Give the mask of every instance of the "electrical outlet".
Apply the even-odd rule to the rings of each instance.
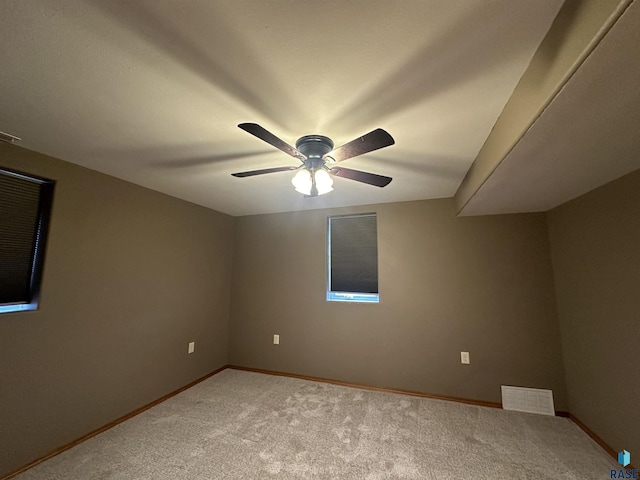
[[[188,354],[190,354],[194,353],[195,349],[195,342],[189,342],[188,347]]]
[[[469,352],[461,352],[461,363],[464,364],[470,364],[470,359]]]
[[[279,336],[278,334],[274,334],[273,339],[273,344],[275,345],[279,345]]]

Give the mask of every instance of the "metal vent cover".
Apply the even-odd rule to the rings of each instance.
[[[553,394],[551,390],[529,388],[501,385],[502,393],[502,401],[503,409],[531,413],[541,414],[555,416],[555,411],[553,398]]]

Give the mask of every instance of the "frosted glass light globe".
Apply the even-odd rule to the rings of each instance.
[[[333,184],[333,180],[327,171],[323,169],[320,169],[315,172],[315,181],[318,192],[318,196],[329,192],[333,190],[332,186]]]
[[[312,181],[311,172],[305,168],[303,168],[296,173],[292,180],[292,184],[294,185],[296,191],[303,194],[307,195],[311,195]]]

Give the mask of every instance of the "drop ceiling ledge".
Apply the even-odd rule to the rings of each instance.
[[[457,214],[461,216],[515,213],[513,208],[507,205],[502,206],[499,201],[484,202],[479,193],[491,177],[500,170],[502,165],[535,124],[546,121],[543,114],[563,91],[574,88],[575,74],[635,0],[611,0],[595,2],[588,0],[567,0],[561,9],[508,102],[454,196]],[[547,207],[533,208],[526,211],[545,211]],[[549,205],[544,200],[540,205]]]

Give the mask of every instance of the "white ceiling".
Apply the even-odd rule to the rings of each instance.
[[[19,145],[72,162],[232,215],[242,215],[446,197],[453,197],[559,10],[562,0],[417,0],[305,1],[283,0],[202,1],[156,0],[116,1],[4,0],[0,17],[0,130],[23,138]],[[297,164],[295,160],[236,127],[241,122],[256,122],[292,145],[299,136],[316,133],[331,137],[338,146],[380,126],[397,140],[394,146],[345,161],[343,166],[394,177],[393,183],[382,189],[336,177],[333,193],[307,200],[293,190],[290,172],[238,179],[230,176],[232,172]],[[537,155],[545,156],[544,131],[529,140]],[[511,209],[503,197],[498,208],[489,201],[474,214]],[[573,155],[552,145],[554,155]]]
[[[462,210],[462,214],[467,215],[546,211],[624,175],[640,168],[640,63],[638,59],[640,44],[640,3],[634,2],[628,7],[558,94],[490,176],[475,193],[472,199]]]

